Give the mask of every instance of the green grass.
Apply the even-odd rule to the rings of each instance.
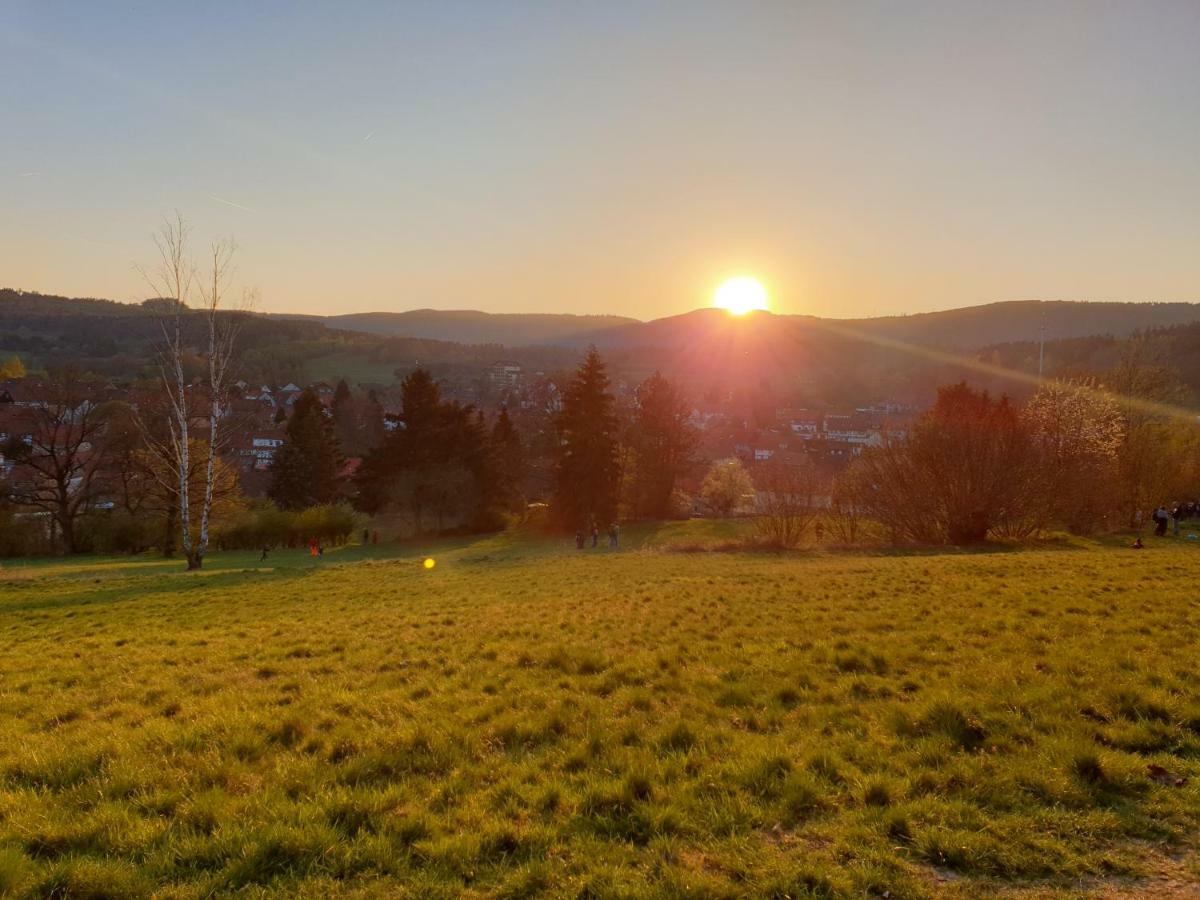
[[[305,379],[301,384],[323,380],[334,384],[338,379],[344,378],[352,385],[361,383],[390,384],[395,380],[396,362],[377,361],[353,352],[342,352],[311,358],[304,367]]]
[[[1004,886],[1038,894],[1106,889],[1144,895],[1168,869],[1194,889],[1200,876],[1187,856],[1200,826],[1200,711],[1195,546],[1164,540],[1139,553],[1113,545],[1062,542],[1047,549],[955,554],[686,553],[661,549],[736,538],[739,523],[682,523],[626,531],[621,551],[584,551],[529,535],[332,550],[316,565],[299,551],[279,551],[260,569],[255,554],[215,555],[198,575],[154,558],[51,560],[0,567],[0,896],[203,896],[234,891],[322,896],[912,896],[989,894]]]

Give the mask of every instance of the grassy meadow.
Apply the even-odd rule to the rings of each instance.
[[[667,552],[665,544],[725,539],[736,526],[686,523],[631,534],[619,552],[509,536],[422,546],[341,548],[315,563],[300,552],[216,555],[201,574],[152,558],[53,560],[0,567],[0,895],[197,897],[241,891],[248,895],[460,897],[827,896],[1186,895],[1200,886],[1200,691],[1197,545],[1151,540],[1146,551],[1080,541],[972,554]]]

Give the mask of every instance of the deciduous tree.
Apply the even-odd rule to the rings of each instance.
[[[655,518],[666,518],[672,514],[671,501],[677,481],[689,466],[698,438],[688,421],[688,408],[675,386],[657,372],[639,386],[631,436],[633,448],[632,506],[637,516]]]
[[[97,497],[98,477],[104,458],[103,438],[105,419],[103,408],[92,399],[93,393],[77,372],[67,370],[56,374],[48,386],[48,393],[40,402],[28,408],[28,440],[14,434],[3,451],[16,465],[9,482],[10,499],[15,504],[42,510],[48,513],[67,553],[77,552],[81,546],[77,525]]]
[[[189,569],[201,569],[209,544],[209,526],[217,480],[217,460],[223,441],[222,421],[227,411],[227,393],[232,382],[240,317],[226,309],[235,248],[230,241],[214,242],[202,274],[197,272],[188,251],[189,229],[179,215],[165,222],[155,238],[160,264],[145,276],[159,294],[156,306],[161,337],[158,358],[162,388],[169,402],[165,443],[159,455],[170,461],[176,483],[181,540]],[[199,325],[203,377],[197,385],[184,375],[193,325]],[[203,448],[204,483],[196,497],[191,484],[193,448]],[[147,425],[147,440],[154,440],[160,429]],[[207,433],[202,444],[195,441],[196,426]],[[199,308],[195,314],[188,306],[195,299]],[[245,294],[242,306],[249,306],[249,294]]]
[[[761,539],[774,546],[788,548],[798,545],[820,511],[817,501],[820,485],[820,480],[814,466],[806,459],[793,464],[774,459],[756,468],[753,479],[755,483],[756,529]]]
[[[883,446],[863,452],[856,502],[878,519],[897,541],[966,544],[983,541],[992,532],[1012,537],[1027,534],[1038,524],[1031,508],[1031,491],[1036,490],[1036,462],[1027,425],[1007,398],[994,399],[985,391],[976,391],[963,383],[939,389],[936,405],[917,422],[907,440],[888,440]]]
[[[721,517],[729,517],[744,503],[753,496],[754,490],[753,482],[741,461],[735,458],[714,462],[708,471],[701,486],[700,493],[701,500],[714,515]]]
[[[1038,479],[1035,487],[1045,518],[1060,523],[1076,533],[1087,533],[1101,528],[1114,508],[1113,488],[1116,483],[1118,455],[1125,440],[1125,424],[1118,402],[1092,379],[1053,381],[1043,384],[1022,411],[1037,455]]]

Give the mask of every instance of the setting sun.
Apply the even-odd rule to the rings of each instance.
[[[723,282],[714,294],[713,306],[727,311],[733,315],[740,316],[753,311],[764,311],[769,309],[767,292],[763,285],[753,277],[739,276]]]

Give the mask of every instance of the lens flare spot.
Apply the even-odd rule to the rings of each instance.
[[[423,561],[423,565],[426,570],[430,570],[434,568],[436,564],[435,560],[432,558],[427,558]]]

